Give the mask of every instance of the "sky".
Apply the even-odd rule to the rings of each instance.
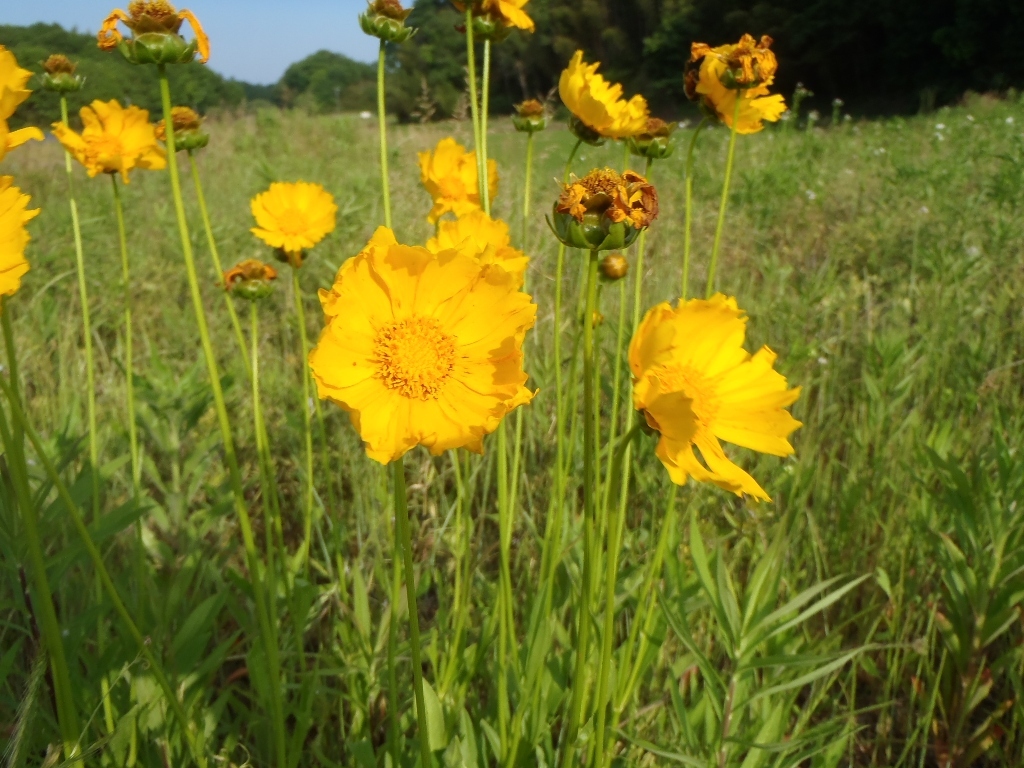
[[[366,7],[366,0],[189,0],[175,5],[179,8],[188,8],[200,19],[211,40],[210,68],[224,75],[257,84],[276,83],[289,65],[320,49],[328,49],[362,61],[376,61],[378,41],[364,34],[359,27],[357,17]],[[58,23],[67,28],[95,32],[113,7],[125,8],[129,0],[47,0],[43,2],[14,3],[3,0],[0,10],[0,24],[26,25],[38,22]]]

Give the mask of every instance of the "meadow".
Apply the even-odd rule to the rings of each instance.
[[[770,345],[789,384],[800,386],[794,456],[784,459],[730,449],[774,499],[760,504],[698,482],[674,487],[653,452],[655,437],[639,434],[615,591],[613,690],[615,766],[1006,766],[1024,764],[1024,465],[1020,463],[1024,361],[1024,103],[974,95],[929,115],[823,125],[785,122],[739,140],[718,285],[750,314],[747,348]],[[133,500],[125,409],[121,269],[107,178],[88,179],[75,168],[96,353],[103,514],[89,528],[133,617],[157,654],[216,765],[275,765],[252,599],[165,173],[136,173],[123,189],[132,276],[143,494]],[[519,740],[516,765],[555,765],[573,659],[573,596],[581,583],[582,427],[571,418],[569,486],[564,505],[552,502],[556,365],[563,365],[568,399],[578,398],[584,254],[568,251],[563,360],[554,358],[552,312],[556,242],[546,223],[573,139],[560,122],[537,134],[531,216],[522,219],[524,136],[492,115],[490,156],[499,161],[500,189],[493,206],[531,260],[525,286],[541,309],[524,347],[535,400],[522,410],[523,447],[511,531],[503,536],[496,510],[496,435],[482,456],[414,450],[406,458],[425,676],[431,683],[429,742],[438,765],[473,768],[500,764],[501,721]],[[346,414],[325,402],[326,441],[317,440],[312,552],[301,559],[304,450],[301,358],[289,280],[260,306],[261,391],[281,504],[284,560],[272,610],[280,636],[290,766],[389,766],[388,723],[397,716],[403,765],[416,765],[416,714],[408,681],[391,701],[386,662],[391,616],[397,615],[398,680],[409,680],[408,607],[393,561],[393,512],[386,469],[368,460]],[[267,110],[208,118],[209,147],[196,154],[224,266],[269,252],[251,235],[249,199],[274,180],[318,181],[338,200],[337,226],[301,269],[308,335],[315,340],[324,323],[315,294],[382,224],[376,120]],[[134,640],[124,632],[48,477],[29,454],[35,495],[89,765],[189,765],[188,746]],[[13,321],[27,410],[78,505],[90,505],[81,320],[62,148],[53,140],[20,148],[4,165],[43,212],[31,225],[30,270],[17,297],[3,305]],[[62,765],[55,710],[27,584],[18,511],[7,482],[0,497],[0,746],[5,766]],[[210,259],[184,155],[178,155],[203,291],[260,550],[270,552],[248,380]],[[448,134],[471,146],[469,121],[390,127],[391,193],[399,241],[420,244],[433,234],[416,158]],[[643,308],[679,297],[685,151],[652,168],[663,214],[649,229]],[[693,285],[702,286],[717,215],[729,131],[714,127],[701,135],[694,174]],[[598,337],[602,409],[613,410],[614,361],[631,313],[633,275],[601,286]],[[510,551],[512,660],[499,666],[497,640],[502,547]],[[546,522],[564,514],[550,596],[541,589]],[[582,148],[572,169],[623,165],[621,143]],[[595,722],[585,717],[582,753],[593,743]],[[692,126],[675,135],[685,149]]]

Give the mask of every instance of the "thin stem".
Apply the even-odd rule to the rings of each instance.
[[[218,247],[214,236],[204,192],[197,164],[192,150],[188,150],[190,169],[196,191],[197,199],[206,235],[208,248],[216,271],[218,281],[222,280],[224,271],[220,260]],[[247,347],[238,314],[229,293],[224,291],[224,302],[229,315],[239,349],[247,371],[250,367]]]
[[[420,636],[415,579],[413,564],[411,538],[403,460],[399,458],[392,462],[397,543],[403,559],[409,618],[410,640],[421,759],[421,768],[431,768],[431,759],[423,687]]]
[[[489,188],[488,157],[488,132],[490,78],[491,62],[491,40],[487,39],[484,43],[484,56],[480,119],[480,142],[477,153],[482,155],[480,162],[481,173],[479,177],[480,195],[484,212],[490,215],[491,205]]]
[[[125,356],[126,382],[131,468],[133,493],[136,499],[140,496],[141,478],[141,465],[138,444],[133,374],[133,339],[130,272],[126,233],[120,189],[115,175],[111,175],[117,220],[124,287]]]
[[[377,78],[377,99],[380,142],[380,163],[385,225],[388,229],[392,229],[392,218],[389,180],[386,123],[385,71],[386,58],[385,42],[381,39],[379,47]]]
[[[594,385],[595,358],[593,316],[596,306],[599,253],[595,249],[589,256],[586,285],[586,300],[583,317],[584,451],[584,510],[583,569],[577,615],[576,663],[572,683],[572,697],[569,713],[569,724],[565,739],[561,765],[566,768],[573,764],[576,742],[583,712],[583,694],[586,687],[586,672],[588,664],[591,616],[591,597],[593,532],[595,521],[598,494],[596,473],[597,453],[595,429],[596,393]]]
[[[392,550],[392,578],[389,623],[387,657],[389,695],[389,743],[393,766],[400,766],[399,729],[400,725],[399,692],[397,680],[397,629],[399,613],[399,595],[401,587],[401,560],[398,539],[396,526]]]
[[[307,577],[309,572],[309,560],[312,532],[313,500],[313,449],[311,416],[310,411],[311,391],[308,364],[308,343],[304,310],[298,268],[292,268],[293,286],[293,297],[299,330],[301,358],[300,362],[302,381],[302,412],[306,459],[303,501],[303,542],[302,547],[304,567]]]
[[[524,248],[526,247],[527,233],[531,206],[533,165],[534,143],[535,134],[532,131],[528,133],[525,166],[524,190],[523,195],[523,220],[521,241],[520,245]]]
[[[703,118],[693,133],[689,144],[685,168],[684,236],[684,247],[682,271],[681,300],[686,301],[688,293],[689,274],[691,259],[692,198],[694,151],[698,137],[707,124],[707,118]]]
[[[613,394],[610,415],[608,446],[614,446],[616,441],[618,425],[620,421],[619,414],[621,397],[620,393],[622,381],[623,355],[625,340],[626,314],[626,280],[619,279],[619,309],[616,339],[616,352],[614,360],[612,383],[612,390]],[[602,508],[607,508],[611,497],[611,490],[614,462],[609,461],[604,483],[604,499],[602,503]],[[639,283],[641,275],[637,274],[635,284]]]
[[[508,470],[508,445],[506,421],[502,420],[498,428],[498,441],[497,464],[499,530],[499,572],[498,627],[499,631],[498,648],[499,665],[498,692],[498,716],[501,759],[507,754],[509,734],[508,730],[510,714],[508,692],[510,634],[513,629],[509,619],[512,610],[511,601],[510,549],[512,526],[512,511],[510,507]]]
[[[223,448],[233,493],[235,510],[239,520],[253,592],[262,644],[269,668],[272,714],[278,768],[287,767],[286,744],[279,658],[275,632],[270,622],[265,587],[261,574],[262,570],[245,497],[228,414],[220,379],[220,374],[206,319],[185,212],[176,159],[169,84],[164,66],[159,64],[158,69],[166,133],[168,164],[176,215],[192,301],[222,437]]]
[[[723,233],[731,178],[733,169],[737,132],[736,128],[738,120],[740,103],[742,99],[742,90],[737,95],[730,136],[725,174],[718,218],[708,273],[706,292],[706,298],[710,298],[714,294],[715,277],[721,240]]]
[[[471,116],[473,124],[475,156],[478,175],[478,185],[486,174],[486,168],[482,164],[480,111],[477,92],[476,61],[472,11],[471,4],[467,3],[465,13],[468,80],[469,81]]]

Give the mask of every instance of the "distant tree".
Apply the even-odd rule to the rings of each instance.
[[[323,49],[288,67],[278,85],[280,89],[287,89],[294,96],[306,95],[318,111],[325,112],[370,109],[375,105],[376,68],[371,65],[355,61],[344,55]]]

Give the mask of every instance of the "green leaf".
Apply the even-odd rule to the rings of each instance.
[[[743,706],[747,706],[760,699],[807,685],[838,670],[844,666],[865,649],[859,648],[844,655],[832,662],[797,678],[775,686],[759,690],[743,703]],[[736,709],[740,709],[739,705]]]
[[[424,679],[423,688],[429,749],[434,752],[446,749],[448,742],[445,732],[445,721],[443,707],[436,693],[430,683]]]
[[[695,768],[707,768],[707,763],[687,755],[671,752],[652,743],[637,737],[631,736],[620,730],[616,730],[617,735],[627,741],[654,755],[670,761]]]
[[[176,655],[181,652],[182,648],[201,632],[205,630],[212,633],[213,625],[215,619],[226,599],[226,594],[222,593],[209,597],[193,609],[175,636],[171,646],[171,653]]]
[[[360,568],[354,566],[352,570],[353,580],[353,613],[356,626],[364,641],[369,642],[371,626],[371,618],[366,585]]]

